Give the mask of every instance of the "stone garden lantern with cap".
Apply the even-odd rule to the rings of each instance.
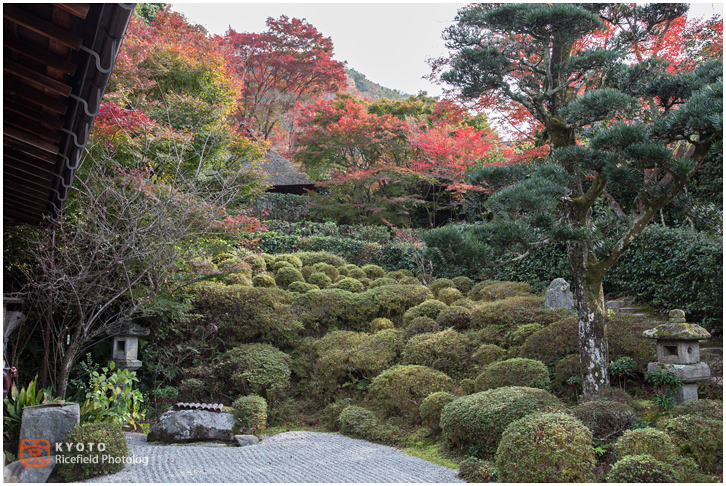
[[[137,359],[138,353],[138,337],[149,335],[150,329],[142,327],[131,320],[127,320],[116,326],[108,330],[108,335],[113,336],[112,356],[110,361],[115,363],[117,369],[126,369],[133,371],[140,369],[143,363]]]
[[[708,379],[711,374],[709,366],[705,363],[700,361],[700,350],[699,341],[708,339],[712,336],[701,326],[686,323],[685,314],[682,310],[676,309],[669,312],[669,321],[654,328],[644,331],[643,335],[647,338],[656,339],[657,355],[657,362],[648,364],[648,371],[662,369],[680,378],[684,384],[677,390],[675,399],[676,404],[698,399],[697,383]]]

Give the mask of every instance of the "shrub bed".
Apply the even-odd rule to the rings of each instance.
[[[246,434],[258,434],[265,428],[267,421],[267,401],[263,398],[257,395],[241,396],[232,405],[232,413],[235,418],[235,426],[238,427],[240,432]]]
[[[477,376],[475,380],[475,389],[478,391],[484,391],[496,388],[510,386],[520,386],[533,388],[548,389],[550,382],[549,373],[546,367],[542,362],[534,360],[521,358],[514,358],[508,360],[492,363],[486,366]]]
[[[84,481],[99,476],[113,474],[122,470],[126,464],[120,461],[128,455],[128,446],[120,425],[107,423],[88,423],[77,425],[63,441],[64,444],[71,444],[71,447],[65,447],[60,455],[69,458],[65,460],[60,458],[53,471],[58,474],[63,481],[68,482]],[[105,444],[105,450],[101,451],[97,448],[88,447],[88,444]],[[83,444],[84,448],[79,452],[75,444]],[[103,455],[108,455],[112,460],[101,460]]]
[[[439,332],[419,334],[411,337],[404,347],[402,354],[402,363],[427,366],[451,375],[464,371],[470,363],[471,352],[469,338],[465,335],[452,330],[447,330]]]
[[[373,411],[357,406],[351,405],[342,410],[338,417],[338,422],[341,432],[351,437],[382,443],[396,443],[398,430],[396,427],[382,423]]]
[[[240,345],[227,352],[220,357],[217,372],[218,380],[223,383],[229,379],[236,386],[240,393],[245,395],[252,394],[267,396],[268,392],[278,393],[286,389],[290,383],[290,356],[271,345],[262,343],[251,343]]]
[[[636,416],[632,408],[623,403],[604,400],[594,400],[579,404],[571,410],[573,416],[579,419],[592,433],[595,439],[603,441],[607,441],[614,440],[631,426],[633,420]]]
[[[676,472],[671,465],[657,460],[648,454],[642,455],[628,456],[616,462],[610,471],[607,476],[607,482],[612,483],[674,483],[678,481]]]

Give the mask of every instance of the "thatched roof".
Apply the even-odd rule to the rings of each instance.
[[[285,186],[313,186],[314,182],[311,177],[301,171],[291,162],[272,150],[268,150],[265,156],[265,160],[261,162],[260,167],[267,175],[265,179],[274,187],[278,189]]]

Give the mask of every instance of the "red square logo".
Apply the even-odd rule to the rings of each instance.
[[[22,465],[26,467],[44,467],[50,465],[50,444],[48,440],[42,439],[27,439],[22,441],[21,441],[19,449],[19,460]],[[43,456],[44,450],[46,453],[44,457]]]

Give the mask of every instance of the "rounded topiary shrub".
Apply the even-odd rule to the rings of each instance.
[[[303,276],[303,278],[307,281],[311,275],[315,272],[314,268],[310,266],[303,266],[301,270],[300,271]]]
[[[427,317],[435,320],[441,311],[448,308],[448,306],[439,300],[429,299],[406,311],[403,317],[404,326],[406,326],[417,317]]]
[[[316,266],[317,264],[324,263],[336,267],[342,266],[346,264],[345,260],[341,257],[332,253],[323,251],[319,251],[315,252],[298,252],[294,255],[301,259],[302,265],[311,266]]]
[[[237,387],[241,393],[266,396],[268,391],[279,392],[288,387],[290,382],[290,356],[271,345],[262,343],[241,344],[221,356],[219,362],[219,375],[222,380],[230,379]]]
[[[439,300],[450,306],[454,303],[462,299],[463,297],[462,293],[457,289],[452,287],[450,288],[446,288],[440,289],[437,295],[437,300]]]
[[[290,284],[287,288],[287,292],[292,292],[302,294],[312,290],[321,290],[318,286],[313,284],[300,281],[295,281]]]
[[[438,324],[434,320],[427,317],[417,317],[406,327],[405,334],[405,339],[406,341],[410,340],[413,336],[426,333],[435,333],[440,331],[441,329]]]
[[[374,280],[382,277],[385,275],[385,271],[380,266],[373,264],[369,264],[362,267],[361,269],[369,279]]]
[[[339,289],[354,293],[359,293],[365,291],[365,285],[361,282],[355,278],[347,277],[339,280],[329,286],[328,288]]]
[[[512,297],[525,296],[531,294],[531,287],[528,283],[520,282],[494,281],[482,281],[475,285],[468,293],[469,300],[487,302],[504,299]]]
[[[390,278],[382,277],[383,278],[378,278],[374,280],[373,280],[369,286],[369,288],[375,288],[379,287],[396,285],[400,285],[400,282],[396,280]]]
[[[449,288],[455,288],[453,281],[447,278],[440,278],[433,281],[429,286],[433,293],[435,297],[438,297],[439,293],[442,289]]]
[[[722,474],[723,470],[723,420],[713,420],[689,414],[676,417],[668,421],[664,427],[665,432],[671,437],[679,449],[681,455],[692,458],[703,470],[715,475]]]
[[[554,382],[559,392],[563,392],[571,386],[567,381],[571,378],[581,378],[580,365],[580,358],[579,354],[571,354],[561,360],[555,365],[554,372]]]
[[[607,482],[612,483],[673,483],[678,482],[676,473],[672,466],[666,463],[656,460],[652,456],[645,454],[625,457],[616,462],[610,471],[607,476]]]
[[[539,360],[549,366],[553,366],[558,362],[569,355],[579,353],[579,341],[577,317],[570,317],[554,323],[536,332],[528,337],[520,349],[519,353],[520,357]]]
[[[502,434],[509,424],[534,412],[565,412],[566,408],[562,402],[545,390],[523,387],[502,387],[458,398],[444,407],[441,416],[442,439],[445,446],[450,450],[460,453],[466,453],[473,445],[485,456],[490,457],[495,453]]]
[[[379,410],[387,416],[396,415],[401,417],[410,422],[417,422],[419,418],[419,408],[424,399],[432,393],[440,391],[449,391],[453,384],[451,379],[446,374],[425,366],[411,365],[396,365],[384,371],[373,379],[369,387],[369,398],[374,407]]]
[[[413,277],[413,273],[408,270],[402,269],[400,269],[395,271],[389,272],[384,275],[385,277],[394,279],[399,281],[404,279],[407,278]]]
[[[297,256],[293,254],[280,254],[275,256],[273,266],[273,270],[277,263],[282,262],[286,262],[293,266],[296,270],[301,270],[303,266],[302,260]]]
[[[266,428],[267,418],[267,402],[264,398],[257,395],[249,395],[237,398],[232,405],[232,413],[235,418],[235,425],[242,434],[257,434]]]
[[[472,358],[478,365],[486,366],[492,363],[504,360],[506,358],[507,354],[506,350],[498,346],[490,344],[482,344],[472,356]]]
[[[454,285],[461,293],[466,295],[471,290],[474,285],[473,280],[468,277],[464,276],[460,276],[452,279]]]
[[[187,400],[204,400],[208,395],[205,384],[201,379],[195,378],[185,378],[179,383],[178,388],[181,395]]]
[[[545,328],[541,324],[535,323],[526,324],[519,327],[510,333],[505,337],[506,342],[508,346],[521,346],[525,342],[528,337]]]
[[[685,415],[694,415],[705,419],[716,420],[723,420],[723,400],[701,399],[697,400],[689,400],[671,410],[671,415],[674,417]]]
[[[463,307],[448,307],[439,313],[436,319],[437,324],[443,329],[452,328],[460,331],[468,329],[470,327],[471,317],[471,311]]]
[[[128,453],[128,446],[124,435],[119,425],[110,423],[88,423],[77,425],[62,442],[71,446],[64,446],[54,470],[64,482],[72,482],[83,481],[94,477],[116,473],[122,470],[125,465],[124,460]],[[104,450],[99,450],[99,444],[104,444]],[[89,448],[88,444],[94,444],[93,448]],[[82,447],[82,451],[77,450]]]
[[[340,426],[339,421],[339,417],[342,411],[351,404],[346,400],[340,400],[333,402],[329,403],[323,410],[323,414],[325,418],[325,421],[329,427],[333,430],[339,430]]]
[[[618,458],[622,458],[628,456],[648,454],[657,460],[667,462],[679,453],[670,438],[667,434],[654,428],[649,427],[640,429],[626,430],[613,446]]]
[[[293,267],[288,266],[279,269],[275,275],[275,281],[277,285],[283,288],[287,288],[290,284],[297,281],[305,283],[305,280],[301,272]]]
[[[607,323],[608,347],[609,360],[614,361],[622,357],[632,358],[636,364],[636,370],[642,372],[646,371],[648,363],[656,361],[656,343],[654,339],[647,339],[642,332],[653,327],[653,322],[649,317],[619,313],[615,313]]]
[[[273,264],[272,269],[272,270],[275,275],[280,269],[285,268],[295,268],[294,265],[287,261],[277,261]],[[302,270],[300,269],[295,269],[298,270]]]
[[[366,278],[366,275],[364,271],[356,266],[348,266],[347,265],[348,269],[347,277],[355,279],[361,279]]]
[[[456,399],[456,396],[448,392],[442,391],[430,394],[424,399],[419,408],[420,417],[424,425],[428,426],[434,434],[440,433],[440,417],[444,406]]]
[[[475,384],[476,390],[481,391],[508,386],[521,386],[534,388],[547,389],[550,383],[549,373],[545,365],[539,361],[521,358],[514,358],[508,360],[492,363],[486,366],[477,376],[475,380]]]
[[[613,440],[619,436],[630,427],[636,415],[632,408],[623,403],[604,400],[594,400],[579,404],[571,410],[572,415],[579,419],[592,433],[594,438],[603,441],[608,441]]]
[[[326,273],[321,272],[317,272],[310,275],[307,280],[308,284],[313,284],[317,286],[321,289],[327,288],[331,284],[332,280]]]
[[[376,318],[371,321],[370,326],[370,331],[375,333],[376,332],[387,329],[392,329],[395,327],[393,323],[390,319],[384,318]]]
[[[468,336],[453,330],[445,330],[440,332],[419,334],[411,337],[404,347],[401,360],[403,364],[421,365],[430,367],[451,375],[462,371],[466,368],[470,361],[471,350]]]
[[[338,422],[341,432],[346,435],[352,437],[377,442],[388,443],[395,442],[397,429],[393,426],[387,425],[381,422],[373,411],[357,406],[351,405],[342,410],[338,417]]]
[[[457,477],[471,483],[481,483],[496,482],[497,473],[493,462],[480,459],[476,457],[470,456],[461,461],[459,464],[459,471]]]
[[[592,434],[579,420],[563,413],[533,413],[510,424],[503,433],[496,454],[496,468],[498,472],[498,481],[532,483],[540,482],[557,483],[572,483],[589,482],[594,479],[594,467],[597,461],[592,445]]]
[[[271,276],[266,274],[260,274],[253,277],[252,282],[254,287],[272,288],[276,287],[276,283],[275,279]]]
[[[319,273],[317,272],[323,273],[329,277],[332,281],[336,279],[339,275],[338,269],[334,266],[324,262],[320,262],[322,263],[317,263],[313,265],[314,273]]]

